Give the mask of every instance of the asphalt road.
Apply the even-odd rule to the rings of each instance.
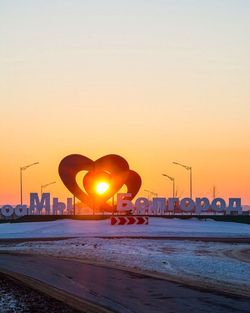
[[[190,288],[179,284],[128,272],[94,265],[88,265],[76,260],[68,260],[47,256],[0,254],[0,269],[11,271],[28,276],[54,287],[63,290],[77,298],[84,299],[102,306],[109,309],[114,312],[129,313],[133,312],[140,313],[167,313],[208,312],[225,313],[250,312],[250,299],[243,298],[239,297],[235,298],[213,293]]]

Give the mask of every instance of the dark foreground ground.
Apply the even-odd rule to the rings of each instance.
[[[63,219],[89,220],[98,220],[109,219],[110,215],[102,215],[96,214],[98,215],[26,215],[19,218],[9,219],[0,219],[0,223],[9,223],[9,222],[13,223],[32,222],[53,221]],[[208,215],[184,214],[185,215],[174,214],[169,215],[139,215],[142,216],[146,216],[152,218],[156,217],[156,219],[160,217],[170,219],[175,218],[184,219],[197,218],[201,220],[212,219],[216,221],[233,222],[250,224],[250,215],[218,215],[214,214]],[[115,215],[118,216],[120,215]]]
[[[0,275],[0,312],[3,313],[59,313],[79,313],[79,311],[73,309],[67,305],[61,302],[47,296],[24,285],[17,281],[15,281],[1,274]]]
[[[110,268],[82,263],[80,260],[72,260],[52,257],[50,256],[26,255],[14,254],[1,254],[0,259],[0,269],[3,271],[15,272],[29,277],[33,279],[33,285],[38,281],[42,282],[47,286],[46,289],[53,287],[64,291],[64,293],[73,295],[81,300],[86,300],[108,309],[112,312],[127,313],[228,313],[250,313],[250,298],[236,297],[216,293],[211,290],[203,290],[191,288],[190,287],[160,279],[153,278],[148,276]],[[37,299],[36,293],[24,290],[15,292],[16,298],[25,297],[27,306],[32,305],[37,306],[30,309],[15,311],[0,311],[1,313],[18,312],[22,313],[27,312],[52,312],[75,312],[64,306],[55,307],[62,304],[39,295]],[[4,301],[10,307],[12,302],[11,298]],[[85,308],[86,302],[81,308]],[[22,308],[21,302],[19,307]]]

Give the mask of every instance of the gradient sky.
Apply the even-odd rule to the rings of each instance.
[[[212,186],[216,185],[218,197],[241,197],[244,204],[250,203],[250,105],[249,101],[250,73],[250,0],[126,0],[69,0],[0,0],[0,136],[1,140],[0,189],[0,204],[19,203],[19,167],[37,161],[41,164],[24,171],[24,197],[27,203],[29,191],[39,192],[41,185],[55,180],[58,182],[47,189],[54,196],[67,197],[69,193],[60,181],[57,170],[60,160],[68,154],[79,153],[95,159],[110,153],[120,154],[127,159],[131,167],[142,176],[143,184],[140,195],[145,195],[144,189],[150,189],[164,196],[171,196],[171,182],[160,175],[164,172],[175,177],[179,196],[188,196],[188,172],[183,168],[173,165],[172,160],[193,166],[194,186],[194,196],[212,196]]]

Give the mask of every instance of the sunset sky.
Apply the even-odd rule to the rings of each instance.
[[[171,196],[171,182],[160,174],[164,173],[175,177],[179,197],[189,196],[188,171],[171,163],[175,161],[193,166],[193,196],[212,196],[212,186],[216,186],[218,197],[241,197],[243,204],[250,204],[250,20],[250,1],[246,0],[106,0],[22,0],[0,0],[0,136],[1,140],[0,187],[0,204],[14,204],[20,202],[19,179],[19,167],[39,160],[39,164],[23,172],[24,198],[28,204],[28,192],[40,192],[40,185],[54,181],[58,182],[45,190],[64,199],[70,195],[58,177],[58,164],[64,156],[74,153],[85,155],[94,160],[106,154],[115,153],[126,158],[131,168],[141,175],[143,183],[140,195],[146,195],[143,189],[149,189],[163,196]]]

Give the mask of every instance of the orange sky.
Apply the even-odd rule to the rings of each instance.
[[[173,165],[172,160],[193,166],[194,196],[212,196],[212,185],[216,186],[218,197],[241,197],[244,204],[250,204],[250,159],[249,126],[250,110],[249,97],[250,75],[249,2],[244,0],[234,1],[178,1],[117,1],[65,1],[61,1],[37,1],[7,2],[0,4],[0,136],[1,140],[0,187],[0,204],[19,202],[19,167],[37,161],[41,163],[24,172],[24,198],[27,202],[29,192],[39,192],[41,184],[58,181],[47,189],[52,195],[64,198],[69,194],[59,179],[57,168],[62,158],[68,154],[79,153],[95,159],[110,153],[122,155],[127,159],[131,167],[142,176],[143,184],[140,195],[146,195],[143,189],[149,189],[161,195],[171,195],[171,182],[160,175],[165,173],[175,177],[179,196],[188,196],[188,173],[182,168]]]

